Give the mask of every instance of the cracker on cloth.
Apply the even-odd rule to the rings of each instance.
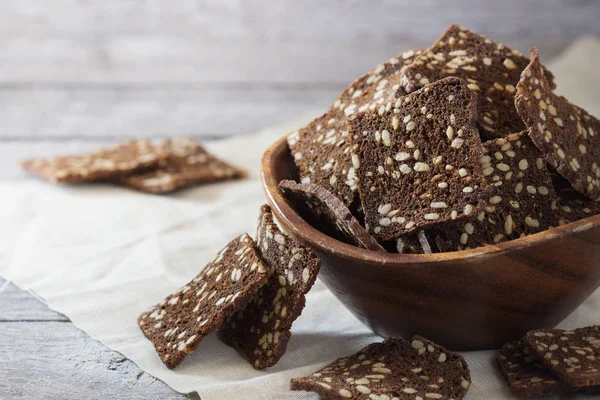
[[[165,158],[159,166],[154,170],[121,177],[118,181],[119,184],[144,192],[157,194],[170,192],[187,187],[206,183],[247,177],[247,173],[210,154],[204,147],[192,139],[180,137],[176,137],[165,141],[161,148]]]
[[[87,154],[35,159],[23,161],[21,166],[32,174],[53,183],[66,184],[104,180],[157,166],[162,158],[161,152],[148,140],[135,139],[130,141],[118,144],[109,148]]]

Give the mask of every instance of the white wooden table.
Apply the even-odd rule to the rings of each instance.
[[[182,0],[174,1],[109,0],[98,2],[79,0],[21,0],[0,2],[0,180],[29,180],[16,165],[21,158],[90,150],[132,136],[158,138],[173,135],[191,135],[203,140],[238,134],[245,134],[314,110],[324,110],[347,83],[379,62],[412,47],[427,47],[452,22],[463,24],[522,51],[537,44],[544,60],[550,60],[574,39],[586,34],[600,36],[600,2],[547,0],[466,1],[448,2],[428,0],[387,2],[382,0],[355,2],[309,0],[300,2]],[[69,398],[151,398],[174,399],[185,398],[138,369],[134,364],[86,336],[61,315],[54,312],[27,293],[0,279],[0,398],[56,399]]]

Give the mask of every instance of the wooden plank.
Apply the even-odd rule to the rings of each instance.
[[[126,87],[91,88],[45,88],[25,87],[0,90],[0,120],[2,124],[0,139],[30,139],[38,137],[68,138],[105,137],[161,137],[175,135],[191,135],[206,138],[252,133],[266,127],[286,121],[315,110],[326,110],[344,87],[340,85],[325,85],[321,87],[292,86],[274,88],[267,86],[248,88],[236,88],[229,86],[205,89],[197,86],[189,87],[154,88]]]
[[[0,278],[0,288],[4,288],[0,292],[0,322],[13,321],[68,321],[68,318],[63,315],[51,310],[44,304],[27,292],[22,290]]]
[[[341,0],[274,3],[266,0],[228,1],[215,2],[210,0],[140,1],[109,0],[100,2],[69,0],[21,0],[0,3],[0,82],[110,82],[114,83],[209,82],[347,82],[381,61],[409,47],[430,45],[450,23],[461,23],[521,50],[537,44],[545,58],[553,57],[569,42],[583,34],[600,35],[600,25],[596,21],[600,11],[600,2],[549,0],[504,0],[462,0],[454,2],[441,2],[433,0],[392,2],[380,0],[346,3]]]
[[[143,372],[136,365],[119,354],[108,349],[90,338],[71,323],[61,322],[0,322],[0,350],[0,398],[10,399],[19,398],[55,400],[68,398],[79,399],[109,399],[114,398],[141,399],[157,398],[170,400],[192,398],[200,399],[197,395],[185,396],[175,392],[162,382]]]

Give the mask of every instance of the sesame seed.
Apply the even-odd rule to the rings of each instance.
[[[468,186],[466,187],[464,187],[462,191],[464,192],[462,193],[471,193],[475,190],[472,187]]]
[[[400,121],[398,117],[394,115],[392,119],[392,126],[394,130],[398,130]]]
[[[385,130],[384,129],[381,133],[381,135],[383,142],[385,146],[391,146],[391,139],[389,131]]]
[[[416,162],[413,168],[416,172],[426,172],[430,169],[428,164],[421,162]]]
[[[409,140],[405,142],[406,147],[409,148],[414,148],[415,146],[414,142],[413,142],[410,140]]]
[[[503,62],[503,64],[507,69],[512,70],[517,68],[516,64],[509,58],[506,58]]]
[[[447,204],[444,202],[431,202],[430,207],[433,208],[447,208]]]
[[[525,159],[521,159],[523,160],[520,160],[518,165],[519,169],[524,171],[525,170],[528,168],[528,161]]]
[[[505,232],[507,235],[511,235],[512,234],[513,220],[511,215],[510,214],[506,217],[504,225]]]
[[[452,126],[448,126],[447,131],[446,129],[446,134],[449,140],[452,140],[454,137],[454,130]]]
[[[469,233],[467,234],[472,235],[474,232],[474,228],[473,224],[469,223],[466,223],[464,227],[466,233]]]
[[[490,204],[499,204],[502,200],[503,199],[499,196],[494,196],[489,200]]]
[[[529,216],[528,215],[525,219],[525,222],[527,226],[534,228],[538,228],[540,225],[538,220],[534,219]]]
[[[442,189],[446,189],[448,186],[449,185],[445,182],[441,182],[437,184],[438,188]]]
[[[458,172],[461,177],[464,177],[468,175],[468,171],[464,168],[460,168]]]
[[[484,58],[483,59],[483,63],[487,66],[491,66],[492,64],[492,60],[490,58],[486,57]]]
[[[452,147],[457,149],[461,148],[464,143],[464,139],[463,139],[459,137],[457,138],[456,138],[452,141],[451,146]]]
[[[351,156],[353,166],[357,169],[360,168],[360,160],[357,154],[353,154],[352,157]]]
[[[406,130],[407,132],[410,131],[415,130],[413,129],[417,126],[416,125],[414,121],[410,121],[406,126]]]
[[[412,170],[411,169],[407,164],[402,164],[399,169],[401,173],[406,174],[410,174]],[[415,166],[416,168],[416,165]]]

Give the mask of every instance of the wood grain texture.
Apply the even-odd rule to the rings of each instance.
[[[17,288],[9,282],[6,287],[0,292],[0,303],[1,305],[0,322],[13,321],[46,321],[63,322],[69,320],[65,316],[49,309],[48,307],[30,294]],[[0,287],[3,287],[6,282],[0,277]]]
[[[284,136],[266,151],[262,161],[262,180],[268,203],[284,231],[314,251],[322,261],[320,277],[336,297],[362,322],[380,336],[410,336],[419,334],[453,350],[477,350],[498,348],[507,341],[516,340],[532,329],[553,327],[565,318],[600,286],[600,271],[597,267],[600,256],[600,214],[582,220],[523,238],[464,251],[422,255],[382,253],[359,248],[336,240],[317,230],[299,216],[278,188],[280,180],[293,178],[297,173]]]
[[[157,398],[172,400],[179,399],[200,398],[196,395],[184,396],[173,391],[163,383],[140,370],[136,365],[119,354],[106,348],[79,330],[63,316],[50,310],[43,304],[29,294],[10,284],[0,292],[0,335],[7,340],[0,340],[0,399],[45,399],[49,400],[71,398],[99,399],[116,398],[140,399]],[[4,280],[0,279],[0,287],[4,286]]]
[[[192,84],[186,86],[165,88],[147,87],[46,88],[25,87],[0,90],[0,120],[2,124],[0,139],[29,140],[36,138],[113,138],[117,140],[127,137],[162,137],[180,135],[210,138],[252,133],[262,128],[296,118],[311,111],[328,108],[343,88],[342,85],[269,87],[238,87],[224,86],[203,88]]]
[[[372,66],[411,47],[427,47],[452,23],[459,23],[521,50],[537,45],[542,53],[551,58],[569,42],[583,34],[600,34],[597,17],[600,12],[600,3],[591,1],[540,0],[522,1],[518,0],[492,1],[463,0],[455,2],[401,0],[393,2],[378,0],[366,2],[334,0],[329,1],[275,2],[264,0],[229,0],[217,2],[210,0],[103,1],[98,3],[79,0],[21,0],[17,2],[3,2],[0,6],[0,82],[218,82],[347,82]]]

